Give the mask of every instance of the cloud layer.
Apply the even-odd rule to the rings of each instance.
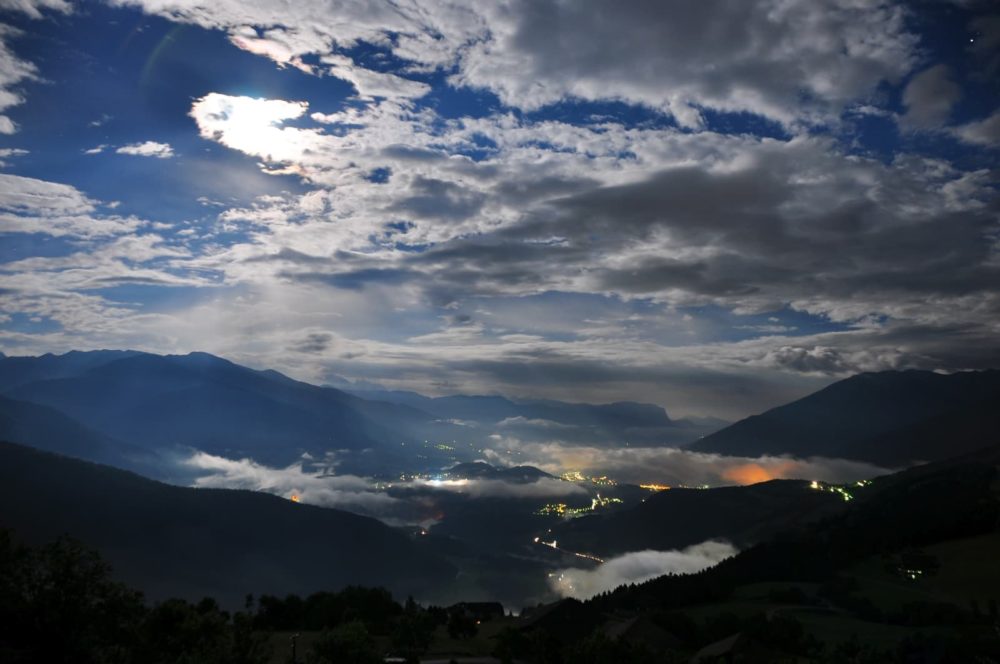
[[[335,52],[365,42],[382,45],[417,72],[432,69],[452,69],[451,84],[491,90],[508,106],[533,109],[565,99],[619,99],[669,110],[681,125],[699,127],[702,107],[731,112],[750,111],[786,124],[817,121],[835,114],[847,104],[869,93],[880,81],[900,79],[916,60],[917,37],[906,29],[904,8],[891,2],[851,2],[846,0],[771,2],[750,6],[734,0],[711,0],[694,7],[684,2],[634,3],[611,6],[603,2],[510,1],[471,6],[463,3],[437,2],[391,6],[380,3],[303,1],[280,9],[266,2],[182,0],[117,0],[170,18],[226,31],[235,45],[284,65],[340,77],[353,83],[362,98],[418,98],[428,91],[427,85],[367,68]],[[320,55],[320,64],[306,64],[304,57]],[[560,39],[552,39],[549,26],[558,26]]]
[[[715,565],[725,559],[737,554],[738,550],[726,542],[710,540],[681,550],[658,551],[648,550],[628,553],[608,560],[593,569],[568,568],[557,571],[549,575],[549,584],[552,590],[563,597],[572,597],[583,600],[624,585],[641,583],[668,574],[691,574]]]
[[[981,12],[969,19],[977,37],[964,52],[977,65],[967,71],[934,55],[920,32],[919,8],[888,0],[852,0],[684,3],[508,2],[492,3],[253,2],[230,0],[115,0],[109,4],[214,34],[231,53],[280,69],[283,84],[250,91],[207,77],[199,92],[182,98],[180,116],[136,134],[108,135],[120,110],[104,108],[93,139],[73,151],[112,181],[126,162],[190,207],[170,218],[133,191],[42,179],[43,167],[0,177],[0,230],[26,247],[43,235],[59,250],[14,252],[0,267],[7,324],[0,329],[3,352],[33,353],[81,348],[126,347],[165,352],[208,351],[319,383],[334,374],[435,394],[466,392],[590,401],[641,400],[663,404],[673,415],[708,414],[735,420],[860,371],[915,368],[951,371],[1000,365],[1000,221],[996,191],[997,108],[968,107],[972,79],[989,80],[997,17]],[[0,32],[0,110],[1,132],[31,120],[27,90],[48,75],[17,50],[20,28]],[[80,20],[64,2],[10,2],[23,21]],[[239,197],[195,194],[206,182],[269,192]],[[316,93],[330,77],[349,83],[342,98]],[[202,154],[226,156],[207,168]]]
[[[775,479],[803,479],[837,483],[850,482],[886,474],[889,470],[869,464],[841,459],[814,458],[804,459],[777,456],[747,457],[723,456],[666,447],[615,447],[574,445],[554,441],[545,443],[523,442],[510,438],[498,440],[485,453],[486,459],[496,464],[513,463],[532,465],[554,474],[560,474],[571,468],[592,476],[608,475],[621,482],[695,486],[745,485]]]
[[[335,454],[323,460],[306,459],[284,468],[273,468],[248,458],[230,459],[195,450],[182,461],[183,466],[196,474],[191,483],[197,487],[253,490],[267,492],[289,499],[295,498],[304,503],[345,510],[378,518],[394,525],[430,524],[442,510],[441,504],[457,499],[536,500],[542,502],[570,497],[585,497],[589,494],[579,485],[545,476],[526,483],[493,479],[416,479],[379,481],[348,474],[337,474]]]

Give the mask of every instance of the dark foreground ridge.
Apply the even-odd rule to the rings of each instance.
[[[691,488],[675,488],[655,493],[633,507],[606,514],[599,514],[566,521],[552,529],[552,537],[567,549],[592,553],[605,557],[620,555],[631,551],[679,549],[713,539],[730,541],[740,548],[763,541],[778,533],[841,511],[847,505],[837,492],[810,490],[810,482],[801,480],[772,480],[752,485],[711,488],[707,490]]]
[[[165,486],[127,473],[2,443],[0,460],[4,521],[18,539],[42,542],[64,528],[86,533],[114,562],[115,546],[128,546],[128,537],[106,539],[128,522],[141,553],[157,563],[161,579],[175,576],[201,582],[215,574],[226,579],[226,594],[254,590],[270,593],[235,616],[221,612],[215,602],[166,601],[150,607],[128,590],[113,583],[89,555],[64,541],[27,554],[4,538],[0,554],[9,573],[4,588],[3,652],[20,656],[9,661],[108,661],[92,653],[117,648],[124,654],[114,661],[176,661],[182,651],[192,661],[287,662],[288,635],[301,632],[300,646],[314,662],[379,661],[391,654],[410,658],[495,655],[499,660],[543,663],[736,661],[757,662],[988,662],[1000,659],[1000,568],[1000,445],[841,489],[852,497],[835,515],[796,525],[702,573],[683,576],[664,576],[640,585],[623,587],[585,602],[567,599],[508,617],[488,603],[469,603],[446,609],[397,604],[387,592],[353,589],[300,596],[284,596],[301,585],[277,579],[265,590],[254,584],[276,546],[267,537],[245,539],[240,513],[253,514],[252,525],[260,533],[290,522],[298,533],[335,531],[337,537],[302,540],[285,561],[314,576],[311,586],[334,590],[345,585],[331,570],[350,570],[352,582],[400,587],[450,573],[391,530],[368,519],[246,492],[196,490]],[[154,548],[164,543],[142,537],[144,525],[169,534],[190,534],[184,550]],[[142,658],[141,643],[162,643],[169,659]],[[343,553],[345,541],[365,550],[366,568],[357,572],[358,556]],[[41,648],[74,655],[42,660],[34,656]],[[65,515],[63,522],[38,526],[52,511]],[[212,542],[209,526],[237,543]],[[311,546],[329,546],[315,560],[307,554]],[[114,566],[118,579],[133,572]],[[212,554],[191,555],[202,546]]]
[[[446,563],[418,547],[409,537],[376,520],[342,511],[299,504],[268,494],[251,491],[185,488],[159,483],[128,472],[47,453],[9,443],[0,443],[0,527],[10,528],[28,543],[45,543],[67,532],[99,550],[113,567],[117,578],[141,589],[155,599],[177,596],[193,600],[209,594],[228,606],[239,605],[247,593],[308,593],[321,589],[335,590],[350,585],[383,586],[402,596],[421,593],[454,577],[454,570]]]

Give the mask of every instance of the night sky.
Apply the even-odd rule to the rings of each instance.
[[[341,376],[429,394],[488,393],[585,401],[637,400],[661,404],[673,415],[743,417],[860,371],[914,368],[946,371],[1000,366],[1000,221],[997,192],[1000,151],[1000,16],[992,2],[892,2],[885,0],[420,2],[224,0],[0,1],[0,351],[17,355],[99,348],[131,348],[162,353],[205,351],[321,384]]]

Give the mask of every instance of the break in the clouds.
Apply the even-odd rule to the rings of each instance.
[[[707,414],[733,420],[803,394],[857,371],[914,368],[949,371],[997,366],[1000,299],[997,77],[1000,73],[1000,15],[987,3],[907,3],[890,0],[617,3],[588,2],[249,2],[242,0],[112,0],[76,5],[55,0],[0,3],[0,200],[1,350],[27,354],[83,348],[124,347],[166,352],[204,350],[320,383],[335,375],[428,393],[490,393],[587,401],[637,400],[660,403],[674,416]]]
[[[567,568],[550,573],[548,579],[551,590],[562,596],[585,600],[624,585],[641,583],[668,574],[692,574],[713,566],[724,560],[737,554],[738,550],[727,542],[711,540],[679,550],[660,551],[648,550],[627,553],[607,560],[594,569]]]

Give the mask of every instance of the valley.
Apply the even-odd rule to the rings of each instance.
[[[427,400],[408,393],[382,401],[294,381],[274,372],[255,371],[203,354],[176,356],[105,352],[0,360],[0,437],[11,441],[0,446],[0,525],[26,545],[43,546],[66,533],[94,548],[109,562],[114,579],[139,589],[153,603],[213,597],[224,610],[240,611],[248,594],[262,598],[337,592],[356,585],[386,588],[398,602],[410,596],[422,607],[460,606],[463,602],[494,602],[516,616],[482,629],[490,637],[455,641],[439,623],[432,652],[489,656],[505,642],[517,652],[535,647],[516,634],[541,634],[564,643],[562,621],[571,619],[591,631],[602,621],[654,621],[645,630],[688,652],[742,625],[755,643],[774,644],[759,616],[796,625],[813,640],[782,642],[781,648],[840,650],[860,639],[873,653],[909,630],[908,615],[922,605],[927,624],[973,624],[990,616],[994,576],[988,568],[996,528],[995,447],[963,456],[977,441],[945,442],[953,457],[900,471],[856,459],[796,458],[794,449],[752,457],[705,452],[720,440],[753,440],[753,418],[679,447],[624,441],[598,447],[588,438],[542,441],[511,436],[504,423],[515,417],[537,422],[574,422],[572,431],[659,430],[673,422],[650,407],[519,402],[493,398]],[[962,404],[986,400],[996,385],[995,371],[967,377],[877,376],[868,380],[906,380],[935,399],[941,384],[962,380]],[[914,410],[887,412],[874,441],[914,426]],[[786,416],[780,411],[769,417],[797,436],[809,436],[816,416]],[[855,398],[851,380],[836,384],[839,403],[874,399],[864,384]],[[971,556],[982,562],[975,573],[958,561]],[[622,465],[617,458],[634,455],[644,461]],[[891,458],[868,450],[862,458]],[[829,399],[823,391],[803,402]]]

